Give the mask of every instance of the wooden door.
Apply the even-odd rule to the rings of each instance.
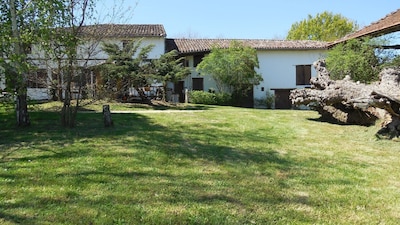
[[[291,100],[289,99],[290,91],[292,89],[275,89],[275,109],[291,109],[292,107]]]
[[[179,102],[182,103],[183,103],[185,99],[184,92],[184,81],[179,81],[175,83],[174,88],[174,92],[175,94],[179,94]]]

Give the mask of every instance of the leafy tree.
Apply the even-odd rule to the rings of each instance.
[[[28,0],[0,0],[0,65],[4,70],[9,91],[16,93],[16,114],[18,126],[28,126],[30,122],[27,106],[27,87],[28,73],[35,68],[29,57],[31,49],[31,44],[41,43],[45,43],[51,40],[48,35],[49,31],[54,28],[54,19],[59,17],[58,11],[62,5],[62,0],[45,1],[41,0],[34,1]]]
[[[94,5],[95,0],[64,0],[60,6],[58,11],[59,15],[54,23],[58,29],[52,29],[52,33],[50,35],[53,39],[52,44],[58,47],[57,52],[58,56],[55,57],[60,64],[59,67],[62,68],[65,84],[64,93],[63,106],[61,112],[61,124],[66,127],[74,127],[78,108],[79,106],[79,98],[81,94],[82,85],[78,85],[78,98],[76,101],[75,106],[71,105],[73,85],[76,77],[82,77],[82,72],[87,66],[87,59],[83,64],[82,61],[81,56],[78,52],[79,46],[84,40],[80,35],[83,27],[87,20],[93,19]]]
[[[103,76],[107,83],[106,85],[108,90],[116,89],[118,95],[125,95],[130,87],[135,87],[144,101],[146,97],[140,88],[148,85],[154,78],[154,70],[152,64],[147,61],[149,52],[155,47],[152,45],[145,46],[141,48],[141,41],[132,41],[121,47],[113,43],[104,43],[102,49],[107,53],[109,57],[104,65],[102,66],[103,70]]]
[[[263,80],[260,74],[256,73],[256,68],[259,68],[259,63],[256,50],[250,47],[246,46],[242,43],[237,41],[231,41],[229,48],[225,48],[213,47],[210,54],[204,57],[201,63],[197,66],[197,70],[203,74],[210,74],[215,81],[219,92],[231,93],[234,99],[240,100],[243,96],[247,95],[248,91],[252,89],[254,85],[258,85]]]
[[[376,55],[375,48],[368,39],[359,40],[357,39],[353,39],[343,43],[339,44],[330,50],[328,52],[326,60],[328,71],[329,69],[331,78],[335,80],[342,79],[347,75],[351,77],[352,80],[367,83],[377,80],[380,69],[380,63],[379,59]]]
[[[167,86],[167,82],[175,82],[179,80],[183,79],[188,76],[190,72],[189,68],[183,66],[183,58],[178,58],[178,52],[175,50],[169,52],[164,54],[158,59],[153,61],[154,62],[155,76],[156,81],[161,82],[163,85],[163,95],[162,97],[164,101],[165,99],[166,90]]]
[[[178,54],[177,51],[171,51],[160,56],[159,59],[148,60],[148,53],[155,47],[152,45],[141,47],[141,41],[133,41],[123,46],[122,49],[117,44],[103,43],[103,49],[109,56],[108,60],[103,66],[103,74],[107,84],[107,89],[116,89],[118,95],[125,95],[130,87],[135,87],[142,99],[145,101],[146,97],[140,88],[150,85],[155,82],[159,82],[163,84],[163,101],[165,97],[167,82],[174,82],[184,78],[185,77],[190,74],[189,69],[182,66],[182,62],[183,58],[178,58]]]
[[[62,63],[64,68],[66,81],[65,98],[62,114],[62,121],[64,126],[73,126],[76,113],[70,106],[71,100],[71,85],[74,74],[77,74],[77,47],[80,43],[78,36],[80,29],[86,19],[90,18],[94,0],[53,0],[49,1],[41,0],[0,0],[0,24],[2,28],[0,31],[0,43],[1,56],[0,63],[5,71],[8,85],[17,96],[16,100],[17,124],[20,126],[27,126],[30,122],[27,107],[27,87],[28,73],[35,68],[32,58],[31,46],[36,47],[32,50],[44,50],[46,53],[46,58],[54,45],[62,46],[60,51],[63,55]]]
[[[400,67],[400,55],[397,55],[395,56],[389,61],[385,64],[385,66],[390,67]]]
[[[346,35],[355,31],[358,29],[358,25],[354,22],[353,22],[339,14],[334,14],[326,11],[313,17],[310,15],[305,19],[299,22],[292,24],[291,28],[288,33],[286,39],[291,40],[307,40],[330,41],[334,41],[343,37]]]

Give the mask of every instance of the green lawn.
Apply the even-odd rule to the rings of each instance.
[[[114,128],[103,128],[102,113],[79,113],[77,127],[73,129],[60,128],[58,113],[49,110],[57,106],[35,105],[30,114],[33,126],[22,129],[14,128],[14,116],[12,112],[0,110],[0,224],[396,224],[400,223],[400,151],[399,142],[376,139],[374,135],[379,127],[342,126],[318,121],[319,115],[314,111],[264,110],[223,107],[192,106],[178,108],[191,110],[161,110],[156,113],[140,108],[143,112],[113,114]],[[111,109],[126,110],[138,110],[136,105],[112,105]],[[101,108],[90,108],[96,112]]]

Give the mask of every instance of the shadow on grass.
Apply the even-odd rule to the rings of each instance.
[[[43,222],[61,223],[72,216],[65,215],[68,210],[68,203],[77,205],[75,218],[83,221],[87,224],[93,223],[93,215],[79,214],[80,208],[95,208],[99,213],[110,214],[115,211],[107,206],[124,211],[120,207],[130,208],[132,203],[148,201],[154,204],[158,201],[174,204],[225,204],[240,208],[252,207],[249,200],[240,199],[241,191],[247,191],[247,184],[238,184],[230,179],[229,175],[209,174],[199,172],[193,175],[178,174],[162,171],[164,163],[166,167],[174,167],[178,170],[191,168],[190,163],[204,161],[228,167],[232,170],[254,164],[261,166],[268,165],[272,170],[263,172],[265,177],[273,176],[274,170],[289,170],[293,162],[267,146],[257,149],[249,145],[241,146],[240,142],[263,143],[272,143],[279,144],[279,139],[266,133],[261,136],[254,132],[243,133],[227,130],[217,130],[226,124],[221,123],[215,124],[215,129],[206,129],[179,124],[169,127],[161,125],[151,118],[142,114],[113,114],[114,128],[103,128],[102,113],[78,114],[77,127],[73,129],[66,129],[59,126],[59,113],[41,112],[30,113],[33,126],[23,129],[15,128],[13,124],[13,115],[1,113],[0,146],[0,179],[9,180],[6,186],[13,185],[16,189],[32,185],[32,190],[38,186],[49,188],[66,189],[55,196],[42,196],[30,193],[18,195],[18,201],[0,201],[0,217],[9,222],[27,224],[39,224]],[[18,211],[43,211],[42,214],[52,213],[51,208],[59,204],[60,218],[53,221],[43,221],[31,215],[23,216]],[[260,194],[258,198],[251,200],[270,205],[278,204],[285,200],[279,189]],[[87,196],[81,193],[83,188],[101,196],[97,198]],[[135,171],[130,168],[146,167],[148,170]],[[102,140],[102,143],[93,143],[92,139]],[[214,185],[226,179],[226,184]],[[242,189],[235,193],[235,185]],[[128,188],[121,194],[120,188]],[[26,169],[24,173],[14,172]],[[27,165],[27,161],[37,163]],[[231,216],[226,209],[226,217]],[[46,170],[41,175],[40,170]],[[118,161],[111,161],[115,157]],[[77,161],[83,161],[79,165]],[[11,175],[8,171],[14,171]],[[183,219],[178,217],[176,221]]]

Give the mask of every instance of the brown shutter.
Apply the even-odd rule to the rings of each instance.
[[[305,65],[304,68],[304,83],[305,85],[309,85],[310,84],[311,74],[311,65]]]
[[[304,71],[303,66],[298,66],[300,65],[296,66],[296,85],[302,85],[304,81]]]
[[[203,79],[204,78],[192,78],[192,90],[202,90],[200,91],[204,90]]]

